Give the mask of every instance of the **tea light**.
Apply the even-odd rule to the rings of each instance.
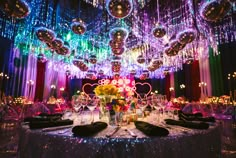
[[[138,117],[137,114],[130,114],[129,119],[130,119],[130,123],[131,122],[137,121]]]
[[[145,111],[144,114],[145,116],[149,116],[150,115],[150,111]]]

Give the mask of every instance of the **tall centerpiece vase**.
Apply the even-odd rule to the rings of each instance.
[[[111,108],[112,104],[112,99],[114,99],[114,96],[108,95],[101,95],[103,96],[99,96],[100,100],[100,104],[99,108],[100,112],[99,116],[100,120],[105,122],[109,124],[113,124],[114,120],[113,122],[113,117],[112,106]]]

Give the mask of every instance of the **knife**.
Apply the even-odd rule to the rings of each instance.
[[[126,128],[125,131],[126,131],[133,137],[137,137],[137,135],[135,134],[130,130]]]
[[[110,133],[105,135],[107,136],[105,137],[111,137],[122,127],[118,126],[114,129],[115,130]]]
[[[73,125],[68,125],[66,126],[62,126],[54,127],[44,128],[43,127],[42,132],[48,132],[58,130],[60,130],[73,127]]]

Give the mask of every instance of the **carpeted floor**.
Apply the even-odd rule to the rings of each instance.
[[[5,126],[5,124],[0,123],[1,127],[0,132],[0,158],[16,158],[17,156],[17,143],[19,139],[17,126],[14,124],[10,124],[12,125]],[[221,126],[222,146],[222,158],[236,158],[236,121],[234,124],[232,120],[220,120]]]

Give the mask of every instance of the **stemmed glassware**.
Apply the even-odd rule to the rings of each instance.
[[[96,108],[98,104],[99,100],[100,99],[95,96],[94,96],[90,98],[89,96],[87,103],[87,108],[90,110],[92,119],[91,118],[91,123],[95,122],[94,121],[94,111]]]
[[[144,113],[146,108],[148,104],[147,105],[147,100],[145,99],[138,99],[138,106],[141,110],[142,112],[142,116],[144,119]]]

